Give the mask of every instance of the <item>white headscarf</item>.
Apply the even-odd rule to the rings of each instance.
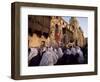
[[[29,53],[28,61],[29,61],[34,57],[38,55],[38,51],[37,48],[31,48],[30,55]]]
[[[76,55],[76,53],[77,53],[75,48],[73,46],[71,49],[71,53],[74,55]]]
[[[68,55],[71,55],[72,54],[70,49],[66,49],[66,52],[64,52]]]
[[[45,53],[44,53],[40,62],[40,66],[46,66],[53,65],[57,62],[58,58],[57,54],[55,53],[51,47],[49,48],[48,49]]]
[[[78,61],[79,63],[83,63],[84,62],[84,58],[83,53],[80,48],[81,47],[77,47],[77,53],[79,54]]]
[[[62,49],[59,47],[57,51],[57,54],[60,59],[63,55]]]
[[[52,58],[51,53],[46,51],[43,55],[41,61],[40,62],[40,66],[46,66],[53,65],[53,61]]]

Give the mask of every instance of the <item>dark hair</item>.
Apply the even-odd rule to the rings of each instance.
[[[34,33],[39,37],[41,37],[42,33],[41,31],[35,30]]]
[[[30,53],[31,51],[30,47],[29,49],[28,47],[28,53]],[[29,55],[30,54],[28,54],[28,55]]]
[[[77,47],[78,45],[78,41],[76,39],[75,44]]]
[[[45,32],[43,32],[43,36],[46,38],[48,38],[49,34]]]
[[[44,43],[46,42],[44,41],[40,41]]]
[[[72,39],[71,38],[70,43],[73,43],[75,41]]]
[[[33,35],[32,28],[28,28],[28,33],[31,37]]]

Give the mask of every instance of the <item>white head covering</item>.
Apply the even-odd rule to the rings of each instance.
[[[73,46],[71,49],[71,53],[74,55],[76,55],[76,53],[77,53],[75,48]]]
[[[83,63],[84,62],[84,58],[83,53],[80,48],[81,47],[77,47],[77,53],[79,54],[78,61],[79,63]]]
[[[53,52],[52,48],[48,48],[48,50],[44,53],[40,62],[40,66],[46,66],[53,65],[57,62],[58,58],[58,57],[54,51]]]
[[[41,61],[40,62],[40,66],[46,66],[53,65],[53,62],[51,54],[49,52],[45,52],[42,57]]]
[[[72,54],[70,49],[66,49],[66,52],[64,52],[68,55],[71,55]]]
[[[58,48],[57,52],[58,58],[61,58],[63,55],[62,49],[60,48]]]
[[[28,60],[29,61],[34,57],[38,55],[38,51],[37,48],[31,48],[31,51],[29,55]]]

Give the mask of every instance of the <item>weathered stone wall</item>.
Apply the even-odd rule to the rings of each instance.
[[[69,41],[74,41],[74,44],[77,40],[77,44],[82,47],[83,45],[84,47],[85,41],[82,29],[81,28],[79,25],[79,23],[76,17],[71,17],[70,21],[69,22],[69,23],[65,21],[62,17],[58,16],[50,16],[52,17],[48,16],[31,16],[30,14],[28,22],[28,28],[31,28],[32,29],[32,33],[34,33],[35,30],[37,30],[43,33],[44,32],[48,33],[49,35],[49,37],[47,38],[43,37],[45,36],[38,37],[37,35],[33,34],[32,34],[31,38],[29,35],[29,47],[39,47],[41,42],[41,41],[45,41],[47,46],[48,44],[49,46],[49,44],[53,46],[57,45],[58,43],[58,45],[62,43],[64,44],[62,45],[67,45],[67,44],[71,42]]]
[[[65,21],[65,20],[58,16],[58,17],[55,16],[51,18],[50,31],[50,39],[52,44],[53,44],[57,43],[55,34],[56,32],[55,33],[56,29],[56,25],[58,25],[58,31],[60,32],[58,32],[60,36],[58,37],[61,38],[57,40],[60,40],[57,42],[60,42],[58,43],[63,42],[65,46],[67,44],[71,41],[72,41],[76,42],[77,40],[77,44],[82,47],[84,46],[84,37],[83,32],[80,26],[79,27],[79,23],[76,17],[71,17],[70,22],[69,20],[69,25],[68,22]]]
[[[77,40],[77,44],[82,47],[83,47],[85,43],[84,40],[85,39],[83,33],[83,32],[80,26],[79,27],[79,23],[76,17],[71,17],[70,22],[70,27],[73,33],[73,37],[76,42]]]

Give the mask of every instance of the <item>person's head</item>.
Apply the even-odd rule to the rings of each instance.
[[[69,45],[67,44],[64,46],[67,48],[69,48]]]
[[[47,48],[51,47],[50,43],[46,43],[46,47],[49,47]]]
[[[41,46],[45,46],[45,41],[41,41]]]
[[[70,43],[73,43],[75,41],[72,39],[71,38]]]
[[[71,44],[70,41],[67,45],[68,48],[71,48]]]

